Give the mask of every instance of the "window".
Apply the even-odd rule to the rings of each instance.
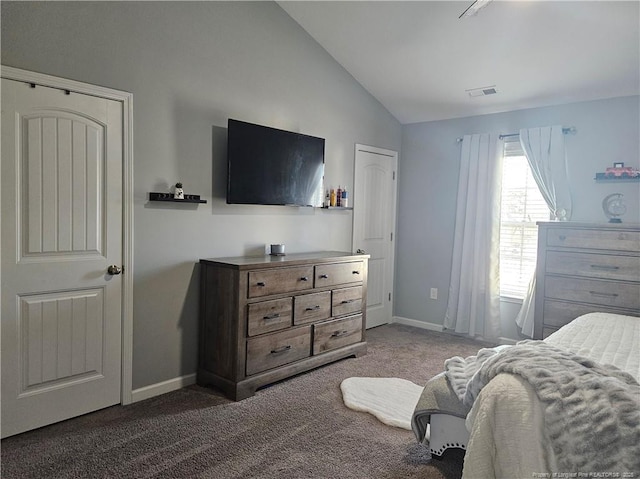
[[[501,297],[521,299],[525,297],[528,285],[535,271],[537,251],[537,221],[548,221],[550,217],[549,209],[533,177],[530,167],[518,140],[514,141],[505,141],[502,181],[500,243],[500,291]]]

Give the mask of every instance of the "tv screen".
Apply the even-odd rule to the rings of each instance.
[[[227,191],[227,204],[289,205],[298,206],[322,206],[322,185],[324,170],[324,139],[236,120],[229,118],[227,154],[228,166]]]

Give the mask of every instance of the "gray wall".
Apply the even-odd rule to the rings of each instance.
[[[361,143],[400,151],[402,126],[276,4],[271,2],[2,2],[2,64],[133,92],[134,113],[135,239],[133,387],[137,388],[196,372],[198,291],[198,258],[263,253],[265,243],[284,242],[289,252],[326,249],[351,250],[352,218],[349,212],[280,207],[225,205],[226,121],[230,117],[326,138],[326,184],[353,187],[354,143]],[[177,181],[183,181],[186,193],[199,194],[209,202],[201,206],[149,204],[149,191],[165,191]]]
[[[490,132],[511,133],[523,128],[552,125],[575,126],[578,132],[565,137],[574,208],[572,221],[607,222],[601,207],[602,198],[617,191],[623,194],[628,210],[622,221],[640,223],[640,183],[596,183],[592,178],[614,162],[623,162],[630,166],[639,167],[640,151],[639,97],[634,96],[472,117],[407,125],[403,125],[402,152],[398,175],[398,219],[394,313],[400,317],[442,325],[446,309],[450,276],[454,232],[460,144],[456,143],[456,138],[469,134]],[[517,305],[503,304],[503,336],[517,338],[518,332],[512,320],[518,309]],[[433,287],[440,289],[438,299],[430,301],[428,291]]]

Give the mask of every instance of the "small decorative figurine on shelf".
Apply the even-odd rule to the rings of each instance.
[[[176,183],[174,193],[174,199],[184,199],[184,191],[182,186],[183,186],[181,182],[177,182],[179,183]]]
[[[607,167],[604,173],[596,173],[596,180],[615,180],[636,179],[640,179],[640,169],[632,167],[627,166],[622,162],[615,162],[612,167]]]

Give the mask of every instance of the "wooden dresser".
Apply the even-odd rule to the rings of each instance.
[[[345,357],[366,353],[365,335],[368,256],[341,252],[320,252],[279,256],[220,258],[200,260],[201,287],[198,385],[214,385],[235,401],[254,395],[257,388]]]
[[[534,339],[543,339],[580,315],[597,311],[640,316],[640,226],[628,224],[596,224],[561,222],[539,222],[538,227],[538,256],[536,280]]]

